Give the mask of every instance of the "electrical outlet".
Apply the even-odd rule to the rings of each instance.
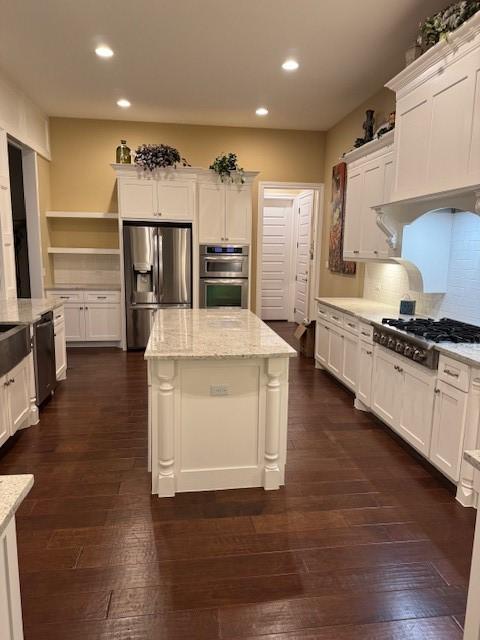
[[[229,387],[227,384],[218,384],[214,385],[210,385],[210,395],[213,396],[228,396],[230,392]]]

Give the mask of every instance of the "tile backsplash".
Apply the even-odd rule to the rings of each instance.
[[[79,284],[102,285],[120,285],[120,263],[118,255],[88,254],[54,254],[53,267],[54,284],[59,285],[72,285]]]
[[[448,277],[447,291],[443,294],[425,294],[410,290],[406,270],[400,265],[367,263],[365,271],[364,297],[394,305],[399,305],[399,300],[407,294],[417,301],[417,313],[437,317],[449,317],[480,325],[480,216],[471,213],[461,212],[454,215]]]

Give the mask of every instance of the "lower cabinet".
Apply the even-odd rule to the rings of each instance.
[[[67,362],[66,347],[65,324],[64,308],[55,310],[54,317],[54,329],[55,351],[56,377],[57,380],[63,380],[66,376]]]
[[[316,333],[315,356],[316,362],[321,366],[326,368],[343,382],[347,386],[353,390],[356,388],[357,381],[358,361],[358,337],[336,326],[329,323],[327,324],[322,321],[317,321],[316,326]]]
[[[48,294],[60,298],[64,303],[64,326],[65,340],[68,342],[121,341],[121,324],[120,293],[116,291],[110,291],[50,290]],[[59,372],[64,363],[58,362]],[[61,326],[58,332],[62,332]]]
[[[15,520],[13,517],[0,535],[0,638],[3,640],[23,640],[23,629],[19,577],[16,539]]]
[[[371,407],[371,393],[372,383],[373,361],[373,345],[361,340],[360,339],[358,349],[358,371],[356,393],[356,397],[367,407]]]
[[[5,375],[0,378],[0,446],[29,420],[30,406],[30,378],[29,359],[28,357],[23,360],[13,369]]]
[[[463,448],[468,394],[440,380],[436,386],[432,438],[430,454],[431,461],[446,475],[455,482],[459,480]]]
[[[374,354],[374,366],[372,392],[372,410],[390,426],[404,439],[425,456],[429,455],[432,430],[434,387],[435,389],[436,372],[406,361],[402,358],[384,350],[380,347],[375,347]]]

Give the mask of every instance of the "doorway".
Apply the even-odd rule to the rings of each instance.
[[[321,206],[324,186],[315,184],[299,185],[288,183],[260,183],[259,188],[257,274],[257,314],[264,320],[281,320],[308,324],[313,314],[313,300],[318,289],[318,277],[319,249],[321,245]]]

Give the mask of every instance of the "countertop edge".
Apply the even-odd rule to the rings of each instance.
[[[433,346],[435,350],[444,355],[475,368],[480,368],[480,360],[458,352],[453,349],[445,345],[448,343],[444,343]],[[365,313],[358,312],[342,307],[341,303],[336,304],[332,303],[329,299],[321,297],[315,297],[316,301],[353,317],[355,317],[365,322],[374,326],[382,326],[380,322],[373,320],[365,315]],[[357,300],[365,300],[364,304],[368,304],[384,306],[386,312],[389,307],[394,312],[395,307],[381,303],[360,298],[350,298]],[[396,314],[400,315],[397,310]]]
[[[0,521],[0,535],[1,535],[25,498],[30,491],[34,483],[34,476],[31,474],[18,474],[12,475],[0,476],[0,480],[3,482],[12,484],[13,486],[9,487],[9,491],[15,494],[15,496],[11,502],[2,499],[2,494],[1,483],[0,486],[0,511],[1,513],[3,504],[7,505],[5,512],[2,514],[2,518]]]
[[[206,355],[184,354],[164,354],[158,355],[145,352],[144,357],[145,360],[228,360],[240,359],[238,360],[257,359],[284,358],[294,358],[298,356],[298,353],[292,348],[292,352],[273,353],[263,354],[264,353],[256,354],[216,354]]]

